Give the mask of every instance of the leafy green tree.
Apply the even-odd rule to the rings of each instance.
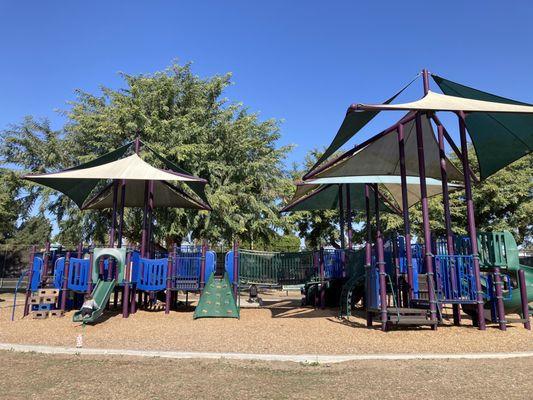
[[[0,169],[0,245],[13,236],[16,230],[17,219],[21,211],[20,205],[16,199],[18,195],[20,185],[15,174],[6,169]]]
[[[45,216],[34,216],[29,218],[20,225],[10,242],[15,245],[23,245],[42,244],[50,240],[52,228],[50,221]]]
[[[279,123],[275,120],[260,120],[258,114],[250,112],[241,104],[229,102],[223,95],[225,90],[231,83],[230,74],[201,78],[193,74],[189,64],[183,66],[175,64],[166,70],[149,75],[134,75],[122,74],[125,86],[119,90],[103,87],[98,95],[79,90],[69,110],[63,112],[68,121],[60,133],[52,131],[47,121],[37,122],[30,118],[6,131],[2,149],[5,162],[14,164],[25,172],[47,172],[87,161],[139,137],[156,151],[188,171],[208,180],[207,197],[213,208],[212,213],[177,209],[158,209],[155,213],[155,239],[166,245],[193,237],[204,237],[213,242],[230,242],[235,236],[250,242],[261,240],[268,242],[285,224],[278,212],[279,199],[289,182],[283,167],[283,161],[290,147],[278,147]],[[69,242],[92,238],[98,242],[105,242],[109,224],[109,212],[80,212],[73,203],[63,196],[32,185],[27,188],[29,194],[28,205],[39,204],[57,217],[61,232],[58,238]],[[131,241],[138,242],[140,237],[140,210],[127,210],[125,236]],[[158,165],[151,153],[146,151],[141,157]]]

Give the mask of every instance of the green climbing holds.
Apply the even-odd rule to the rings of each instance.
[[[201,318],[217,317],[228,318],[239,318],[239,310],[236,303],[227,274],[225,274],[223,278],[215,277],[213,272],[210,277],[200,297],[199,302],[194,314],[194,319]]]

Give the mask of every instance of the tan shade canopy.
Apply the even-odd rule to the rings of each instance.
[[[533,106],[478,100],[441,94],[430,91],[422,99],[412,102],[397,104],[358,104],[357,108],[363,110],[416,110],[439,111],[451,111],[502,113],[520,113],[533,114]]]
[[[350,156],[313,176],[313,179],[339,177],[400,175],[400,167],[397,132],[393,131],[367,145]],[[441,179],[440,160],[439,149],[429,117],[421,116],[425,158],[426,178]],[[416,135],[416,121],[414,119],[404,125],[404,133],[406,168],[406,176],[419,177],[417,140]],[[446,158],[448,179],[454,181],[463,181],[463,174]]]
[[[193,199],[178,188],[174,187],[166,182],[154,181],[154,207],[168,207],[211,210],[209,206]],[[145,182],[136,180],[126,181],[125,207],[144,207],[144,202]],[[82,206],[82,209],[104,209],[113,208],[113,184],[110,184],[101,192]],[[117,194],[117,204],[119,208],[122,203],[122,193],[119,187]]]
[[[291,202],[295,200],[321,185],[360,184],[370,184],[377,183],[381,191],[385,190],[388,191],[394,200],[398,209],[403,210],[402,204],[401,177],[399,176],[385,175],[387,176],[348,176],[340,177],[311,179],[302,184],[298,185],[297,190]],[[411,207],[421,201],[420,186],[420,177],[406,176],[408,197],[408,206]],[[427,195],[430,197],[442,194],[442,181],[431,178],[426,178]],[[448,184],[449,190],[451,192],[462,188],[462,186],[454,184]]]
[[[147,163],[135,153],[127,157],[111,162],[93,167],[80,169],[74,169],[53,173],[37,175],[28,175],[26,178],[38,183],[40,178],[45,179],[93,179],[98,180],[103,179],[150,180],[196,182],[205,182],[205,180],[194,176],[171,171],[167,171],[154,167]]]

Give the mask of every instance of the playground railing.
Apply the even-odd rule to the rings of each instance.
[[[448,255],[437,255],[434,257],[435,263],[436,283],[435,281],[437,299],[442,302],[449,301],[456,302],[477,302],[477,297],[475,279],[473,265],[473,256],[457,255],[450,256]]]
[[[197,290],[200,285],[200,274],[202,259],[202,253],[195,248],[193,249],[196,251],[184,251],[180,250],[177,254],[177,256],[173,261],[173,267],[171,277],[171,288],[175,290]]]
[[[153,259],[139,258],[139,274],[137,283],[137,287],[139,290],[150,291],[158,291],[166,289],[168,260],[167,258],[157,259]]]
[[[313,279],[317,275],[313,259],[313,252],[280,253],[248,250],[239,250],[239,280],[241,284],[256,284],[276,286],[281,285],[296,285],[306,283]]]
[[[344,250],[330,249],[323,249],[324,273],[324,278],[327,279],[343,278],[344,267],[343,262],[345,262],[345,259],[343,255]],[[284,253],[287,254],[294,254],[292,253]]]

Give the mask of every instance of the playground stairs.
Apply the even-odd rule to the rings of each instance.
[[[59,290],[54,288],[43,288],[36,291],[31,294],[30,300],[31,314],[34,319],[44,319],[50,316],[62,316],[63,312],[60,310],[58,310],[56,306],[58,302]]]
[[[438,325],[438,320],[431,320],[429,310],[421,308],[411,308],[391,307],[387,307],[387,325],[423,326],[425,325],[430,326]],[[381,322],[380,309],[372,309],[372,318],[374,322]]]
[[[215,271],[210,277],[202,292],[197,306],[194,313],[194,319],[203,318],[239,318],[239,312],[227,273],[220,277]]]
[[[411,299],[409,303],[410,307],[416,309],[423,309],[429,312],[430,308],[430,303],[428,299]],[[438,302],[437,304],[436,311],[438,320],[442,322],[443,316],[442,309],[440,304]]]
[[[361,283],[364,277],[353,275],[345,282],[342,288],[341,292],[340,297],[339,318],[350,318],[351,314],[352,305],[360,299],[353,297],[357,295],[354,292],[357,285]]]

